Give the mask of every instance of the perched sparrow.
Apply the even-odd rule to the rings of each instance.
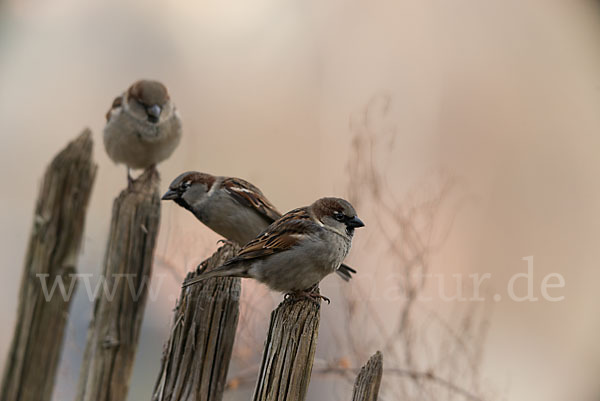
[[[110,109],[106,115],[107,123],[104,129],[104,145],[109,156],[115,163],[123,163],[128,167],[128,177],[131,181],[129,169],[147,169],[168,158],[179,144],[181,136],[181,120],[165,86],[157,81],[141,80],[136,82],[125,92],[114,100]]]
[[[238,178],[220,177],[198,172],[187,172],[180,175],[172,181],[168,191],[163,195],[162,200],[172,200],[180,206],[190,211],[203,223],[211,229],[227,239],[243,245],[253,239],[270,224],[281,216],[274,206],[269,202],[258,188],[246,181]]]
[[[229,276],[256,279],[274,290],[287,293],[304,293],[308,289],[316,285],[327,275],[337,270],[349,252],[355,228],[364,226],[350,203],[340,198],[321,198],[309,206],[290,211],[277,220],[253,240],[245,245],[236,257],[231,259],[221,266],[183,283],[185,287],[211,277]]]
[[[211,229],[227,239],[235,242],[242,246],[254,239],[273,222],[282,216],[277,209],[271,204],[257,187],[242,179],[226,177],[217,177],[209,174],[191,171],[181,174],[172,181],[167,192],[163,195],[162,200],[172,200],[180,206],[190,211],[203,223]],[[337,272],[347,282],[356,271],[348,266],[341,265]]]

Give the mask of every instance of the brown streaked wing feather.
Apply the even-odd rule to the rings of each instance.
[[[268,220],[272,222],[280,218],[282,216],[273,205],[269,202],[258,188],[252,184],[242,179],[236,178],[226,178],[221,185],[241,204],[253,208]]]
[[[241,261],[264,257],[273,254],[290,249],[300,241],[304,235],[308,235],[318,230],[318,226],[311,218],[305,208],[300,208],[287,213],[282,217],[271,225],[256,238],[244,246],[236,257],[225,263],[227,265]]]
[[[122,98],[123,97],[119,96],[114,99],[110,109],[107,111],[106,115],[106,119],[108,122],[110,115],[111,111],[114,109],[122,106]]]

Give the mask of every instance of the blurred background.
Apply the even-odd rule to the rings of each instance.
[[[167,85],[184,121],[184,138],[172,157],[159,166],[163,190],[181,171],[192,170],[243,177],[257,185],[282,212],[327,195],[350,197],[368,227],[357,232],[349,263],[360,271],[348,285],[332,275],[321,286],[333,303],[322,308],[322,323],[309,399],[349,399],[351,383],[345,375],[328,374],[328,367],[357,368],[377,349],[384,349],[384,384],[380,399],[464,399],[532,401],[600,399],[599,292],[600,174],[600,7],[593,1],[526,0],[483,1],[350,0],[156,1],[0,0],[0,248],[0,322],[0,361],[5,361],[17,312],[17,291],[40,178],[51,157],[86,126],[92,128],[99,171],[88,213],[79,272],[100,274],[113,199],[126,184],[125,167],[113,165],[104,152],[102,141],[103,118],[114,97],[139,78],[159,79]],[[147,304],[129,400],[150,399],[182,275],[215,250],[218,237],[173,204],[164,204],[154,273],[160,286],[157,300]],[[282,297],[246,280],[243,290],[243,307],[226,400],[249,399],[271,310]],[[79,290],[72,308],[54,400],[71,400],[74,396],[93,303]],[[516,302],[507,296],[507,283],[515,274],[527,272],[528,257],[533,255],[534,302]],[[456,277],[465,277],[464,294],[469,294],[469,274],[492,275],[481,287],[482,302],[457,297]],[[549,290],[558,302],[544,300],[540,288],[545,275],[560,273],[566,286]],[[432,372],[437,381],[420,380],[402,371]],[[412,273],[433,274],[426,282],[414,283]],[[515,291],[524,295],[527,286],[520,280]],[[402,317],[411,317],[406,327],[395,326]],[[411,288],[427,297],[413,298]]]

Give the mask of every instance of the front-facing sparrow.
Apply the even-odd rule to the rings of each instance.
[[[104,144],[109,157],[116,163],[124,163],[128,168],[128,179],[130,169],[145,169],[152,167],[166,159],[171,155],[181,140],[181,120],[165,86],[160,82],[148,80],[140,80],[131,85],[125,92],[115,98],[110,109],[106,115],[107,122],[104,129]]]

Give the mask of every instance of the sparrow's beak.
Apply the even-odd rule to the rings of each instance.
[[[347,226],[353,228],[365,227],[364,226],[366,225],[356,216],[352,217],[354,218],[349,219],[346,223]]]
[[[162,196],[161,200],[173,200],[179,198],[179,195],[177,191],[170,189]]]
[[[146,108],[146,111],[148,115],[151,119],[152,120],[158,121],[159,118],[162,111],[161,107],[155,104]]]

